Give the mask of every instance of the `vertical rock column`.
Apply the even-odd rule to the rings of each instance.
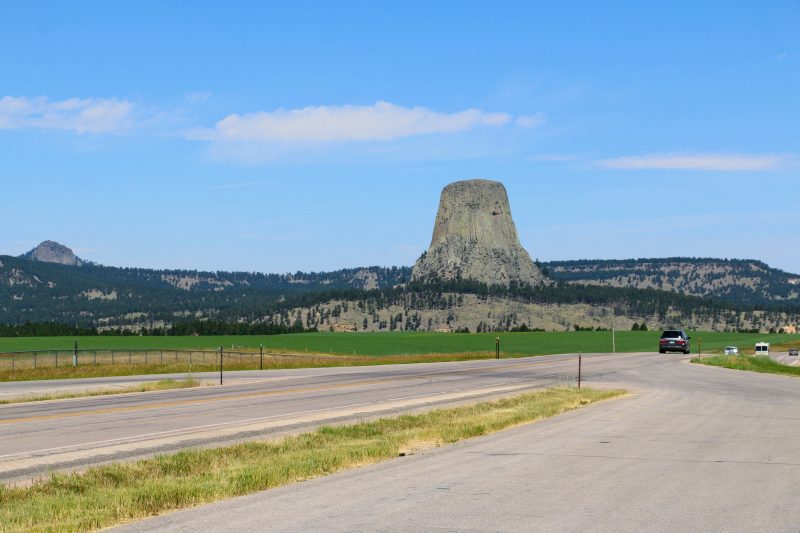
[[[468,279],[490,284],[508,285],[512,280],[535,285],[546,280],[519,242],[505,187],[499,182],[487,180],[467,180],[453,183],[443,188],[430,247],[416,263],[412,273],[412,281]]]

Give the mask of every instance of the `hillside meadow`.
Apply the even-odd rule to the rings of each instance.
[[[575,332],[538,332],[469,334],[414,332],[360,333],[311,333],[265,336],[196,336],[62,337],[34,337],[0,338],[0,352],[10,352],[40,350],[71,350],[76,339],[81,350],[160,350],[210,350],[222,347],[227,350],[258,350],[262,343],[266,352],[286,352],[370,356],[471,353],[494,353],[496,336],[500,338],[500,347],[504,356],[538,355],[581,352],[588,353],[612,352],[611,331],[580,331]],[[698,342],[701,338],[704,352],[719,352],[724,346],[735,345],[746,350],[751,349],[756,342],[765,341],[777,346],[800,343],[800,335],[711,332],[691,332],[693,353],[697,352]],[[659,331],[617,331],[616,336],[616,351],[621,352],[655,352],[658,347]]]

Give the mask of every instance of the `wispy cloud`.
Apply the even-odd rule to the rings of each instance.
[[[0,99],[0,129],[15,129],[30,128],[39,129],[70,130],[80,133],[99,133],[116,131],[124,129],[130,125],[134,106],[131,102],[124,100],[96,98],[73,98],[62,100],[51,100],[46,97],[5,96]]]
[[[786,156],[773,154],[755,155],[729,154],[716,154],[710,153],[698,154],[657,153],[598,160],[594,163],[604,168],[637,170],[642,169],[691,170],[720,171],[727,172],[746,171],[773,170],[785,167],[790,159]]]
[[[512,115],[500,112],[487,112],[477,109],[469,109],[453,113],[442,113],[423,107],[405,107],[386,102],[380,101],[373,105],[313,106],[297,109],[280,109],[269,112],[258,112],[247,114],[231,114],[221,120],[212,128],[197,129],[189,132],[189,138],[197,140],[222,141],[243,141],[273,143],[320,143],[342,141],[386,141],[428,134],[461,132],[480,127],[499,127],[513,122]],[[538,116],[534,115],[522,121],[529,126],[534,126]]]
[[[521,127],[525,128],[529,128],[538,127],[546,122],[545,115],[541,112],[531,115],[524,115],[516,117],[515,124]]]
[[[184,95],[185,101],[190,104],[197,104],[202,103],[208,101],[211,97],[211,92],[207,91],[199,91],[197,92],[191,92]]]

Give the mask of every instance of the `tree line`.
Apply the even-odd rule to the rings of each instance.
[[[100,331],[94,327],[87,328],[52,322],[35,323],[29,322],[18,325],[0,325],[0,337],[24,337],[95,336],[189,336],[193,335],[204,336],[227,335],[279,335],[284,334],[317,332],[317,328],[304,328],[300,322],[290,326],[272,323],[257,323],[249,324],[218,321],[205,321],[197,320],[188,322],[180,322],[164,328],[143,328],[139,330],[124,328],[105,329]]]

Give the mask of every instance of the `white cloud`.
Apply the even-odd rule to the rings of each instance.
[[[750,171],[779,169],[787,164],[787,157],[773,154],[759,155],[719,154],[686,154],[662,153],[606,159],[595,161],[600,167],[616,169],[657,169],[680,170],[733,171]]]
[[[216,123],[215,128],[193,130],[189,135],[190,139],[218,141],[300,142],[361,141],[383,141],[428,134],[461,132],[482,126],[502,126],[511,122],[513,118],[509,114],[470,109],[453,113],[440,113],[424,107],[404,107],[380,101],[373,105],[313,106],[300,109],[280,109],[270,112],[260,112],[245,114],[231,114]],[[532,124],[532,118],[528,117],[526,121]]]
[[[124,100],[93,98],[74,98],[57,101],[52,101],[45,97],[30,98],[26,97],[5,96],[0,99],[0,129],[18,129],[25,128],[71,130],[81,133],[93,133],[108,132],[123,129],[129,125],[133,109],[133,103]]]
[[[530,128],[537,127],[545,123],[545,116],[541,111],[532,115],[526,115],[518,116],[515,120],[516,125],[525,128]]]
[[[208,91],[200,91],[194,92],[187,93],[184,97],[187,103],[192,104],[197,104],[202,103],[207,101],[211,98],[212,94]]]

